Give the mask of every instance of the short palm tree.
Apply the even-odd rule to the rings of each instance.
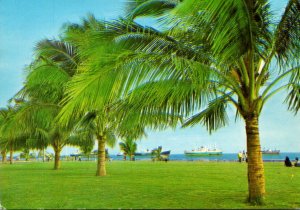
[[[123,152],[124,157],[129,156],[130,160],[133,161],[134,159],[135,153],[137,149],[137,143],[131,138],[126,138],[126,139],[119,143],[120,150]]]
[[[6,161],[6,156],[8,149],[8,145],[9,147],[8,143],[3,136],[2,132],[0,132],[0,146],[1,150],[2,162],[5,163]],[[8,108],[1,108],[0,111],[0,127],[3,126],[6,121],[7,121],[8,117]]]
[[[162,14],[168,14],[162,21],[165,31],[151,30],[144,30],[128,31],[115,39],[121,46],[133,52],[127,58],[123,58],[125,65],[126,74],[138,78],[128,89],[133,90],[129,99],[133,109],[154,112],[161,110],[171,110],[172,113],[189,117],[183,127],[201,123],[211,132],[227,124],[229,120],[226,113],[228,106],[233,106],[236,110],[237,116],[245,120],[247,139],[249,202],[261,203],[265,195],[265,185],[264,172],[259,135],[259,117],[266,102],[275,94],[284,89],[288,91],[286,101],[290,110],[297,112],[300,106],[300,79],[299,55],[300,49],[300,0],[289,0],[281,18],[277,23],[273,18],[269,2],[265,0],[231,0],[197,1],[193,0],[175,1],[173,6],[167,5],[168,0],[154,1],[141,1],[129,17],[150,14],[156,9]],[[163,7],[168,9],[175,8],[169,13],[163,13]],[[274,62],[278,64],[277,69]]]
[[[65,85],[76,72],[78,63],[76,48],[64,41],[58,40],[43,40],[38,43],[35,51],[36,53],[36,58],[28,68],[28,75],[27,75],[24,88],[16,95],[25,99],[22,107],[17,115],[18,120],[23,122],[24,131],[30,136],[31,144],[35,147],[45,147],[49,144],[53,147],[55,154],[54,170],[60,168],[60,153],[63,147],[68,144],[77,145],[76,143],[87,144],[87,142],[75,140],[74,135],[74,128],[78,121],[73,118],[70,122],[68,127],[62,127],[55,122],[55,120],[62,107],[59,104],[63,97]]]
[[[10,154],[10,164],[14,163],[13,162],[13,152],[19,150],[27,145],[25,141],[27,137],[23,132],[21,122],[17,121],[15,116],[19,110],[19,106],[15,105],[16,106],[9,106],[6,108],[1,108],[0,111],[0,144],[3,149],[2,152],[2,158],[6,159],[6,151],[9,150]]]
[[[162,155],[161,157],[162,147],[160,146],[157,148],[152,150],[151,154],[153,162],[154,161],[159,161],[163,160]]]

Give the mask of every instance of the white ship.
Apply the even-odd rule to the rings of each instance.
[[[201,156],[218,155],[222,155],[222,150],[215,148],[212,149],[201,146],[201,147],[197,149],[193,149],[189,151],[187,150],[184,151],[185,156],[186,155],[195,156]]]

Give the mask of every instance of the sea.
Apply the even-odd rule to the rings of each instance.
[[[208,161],[206,162],[212,161],[216,161],[227,162],[225,161],[231,162],[238,161],[238,158],[237,153],[223,153],[222,155],[218,155],[214,156],[215,155],[209,156],[187,156],[183,154],[173,154],[171,153],[169,157],[170,162],[171,161]],[[300,152],[289,153],[271,154],[263,154],[263,161],[266,162],[282,162],[285,160],[286,156],[290,158],[291,161],[294,161],[296,157],[300,158]],[[135,156],[135,160],[138,161],[142,161],[151,160],[151,156]],[[123,160],[123,156],[111,155],[110,154],[110,158],[113,160]]]

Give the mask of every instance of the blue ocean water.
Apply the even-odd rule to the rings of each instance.
[[[214,156],[187,156],[183,154],[172,154],[171,152],[169,159],[171,161],[236,161],[238,160],[237,153],[223,153],[222,155]],[[296,153],[281,153],[277,155],[278,154],[275,155],[263,154],[263,160],[266,162],[280,161],[284,161],[286,156],[288,156],[292,162],[293,161],[294,161],[296,157],[300,157],[300,152]],[[136,161],[141,160],[151,160],[151,156],[136,156],[135,159]],[[109,156],[114,160],[123,160],[123,156],[111,155]]]

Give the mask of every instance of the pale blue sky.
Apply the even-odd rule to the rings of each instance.
[[[58,36],[63,23],[70,22],[78,22],[89,13],[93,14],[98,18],[103,19],[110,19],[115,18],[122,14],[123,10],[124,0],[0,0],[0,107],[7,105],[7,100],[13,96],[22,86],[24,75],[23,71],[24,67],[30,63],[32,59],[33,48],[38,41],[45,38],[52,38]],[[204,127],[197,126],[185,129],[169,130],[162,132],[148,132],[148,138],[141,140],[138,144],[140,149],[152,148],[162,145],[164,149],[171,149],[173,153],[183,153],[184,149],[189,149],[203,145],[216,145],[225,152],[235,152],[245,149],[245,135],[244,124],[241,120],[236,123],[234,121],[234,111],[229,113],[230,123],[228,127],[221,129],[210,136]],[[288,152],[293,152],[300,151],[300,118],[287,111],[286,105],[282,104],[284,98],[279,95],[271,100],[264,108],[260,121],[261,143],[263,147],[274,149],[275,148]],[[275,14],[280,14],[285,4],[286,0],[272,0],[272,8]],[[117,153],[119,150],[118,145],[111,153]],[[64,149],[64,153],[74,150],[70,149]]]

